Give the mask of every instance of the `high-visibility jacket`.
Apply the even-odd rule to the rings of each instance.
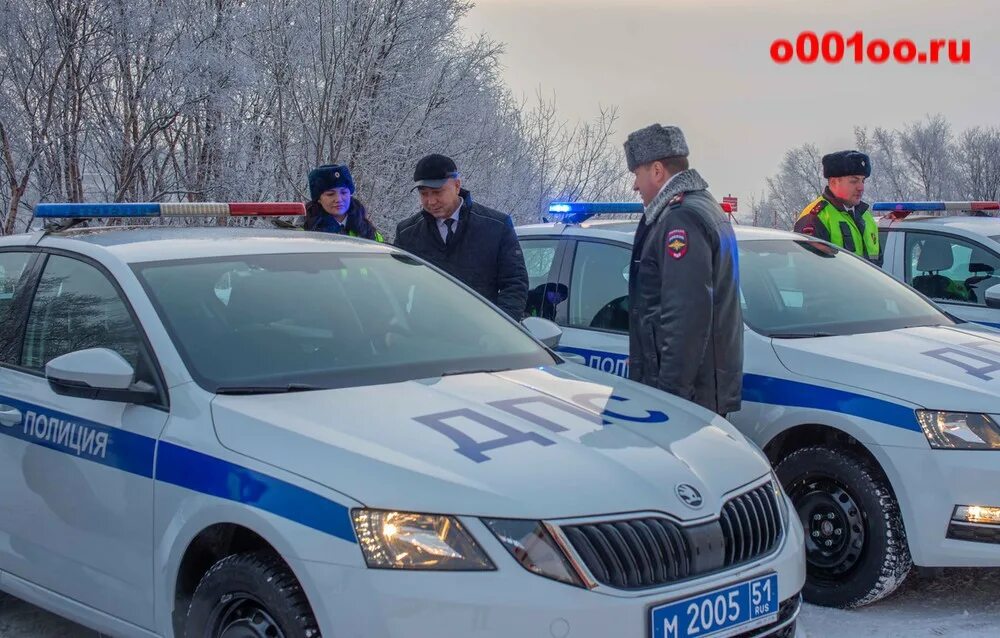
[[[877,224],[869,209],[868,205],[862,202],[855,206],[853,214],[841,206],[830,201],[833,197],[829,193],[825,193],[805,207],[798,217],[794,228],[795,232],[814,236],[832,243],[872,261],[879,261],[880,247]]]

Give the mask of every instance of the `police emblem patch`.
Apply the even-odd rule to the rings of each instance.
[[[688,247],[688,237],[686,231],[678,229],[679,230],[671,230],[668,234],[666,243],[668,254],[675,259],[681,259],[687,253]]]

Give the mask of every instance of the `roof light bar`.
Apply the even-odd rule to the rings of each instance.
[[[100,218],[141,218],[164,217],[202,216],[222,217],[227,216],[280,216],[305,215],[305,205],[298,202],[237,203],[189,202],[165,203],[42,203],[37,205],[35,213],[36,218],[72,218],[77,219]]]
[[[871,207],[873,211],[882,212],[896,212],[941,211],[970,212],[977,211],[1000,210],[1000,202],[992,201],[986,201],[946,202],[876,202]]]
[[[638,202],[554,202],[549,205],[548,211],[550,217],[565,224],[577,224],[597,215],[635,215],[644,213],[644,206]],[[721,210],[728,214],[732,214],[732,205],[728,203],[720,203]]]

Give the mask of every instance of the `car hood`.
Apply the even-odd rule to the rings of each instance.
[[[726,494],[769,473],[765,457],[726,421],[699,406],[658,391],[569,362],[555,367],[494,373],[477,373],[387,385],[260,396],[217,396],[211,409],[219,440],[233,451],[297,474],[336,490],[370,507],[424,512],[543,519],[638,511],[662,511],[687,520],[718,512]],[[696,509],[680,501],[678,486],[692,485],[704,499]]]
[[[1000,334],[991,335],[984,331],[972,331],[954,327],[916,327],[876,333],[806,339],[772,339],[773,347],[782,364],[797,375],[835,383],[903,400],[912,404],[930,409],[1000,414]]]

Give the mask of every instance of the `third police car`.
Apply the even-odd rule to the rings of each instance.
[[[596,637],[792,636],[805,574],[802,528],[763,455],[726,421],[686,401],[563,360],[493,306],[423,262],[388,245],[328,235],[253,228],[116,227],[55,230],[0,240],[0,588],[114,636],[184,636],[192,638]],[[139,204],[114,206],[39,206],[39,216],[294,214],[295,205]],[[537,334],[557,339],[557,327],[535,318]]]
[[[909,284],[951,313],[965,320],[1000,330],[1000,206],[1000,202],[876,202],[871,208],[877,216],[882,250],[882,267],[896,278]]]
[[[794,503],[806,531],[808,574],[805,599],[832,606],[858,606],[877,600],[899,587],[914,563],[921,566],[1000,566],[1000,336],[994,332],[970,330],[913,290],[868,263],[825,242],[782,231],[737,226],[743,311],[746,325],[743,409],[728,418],[767,453]],[[594,213],[643,211],[640,204],[559,204],[550,209],[565,222],[525,226],[518,229],[530,276],[529,314],[550,318],[563,328],[560,349],[601,370],[627,375],[628,275],[635,221],[585,221]]]

